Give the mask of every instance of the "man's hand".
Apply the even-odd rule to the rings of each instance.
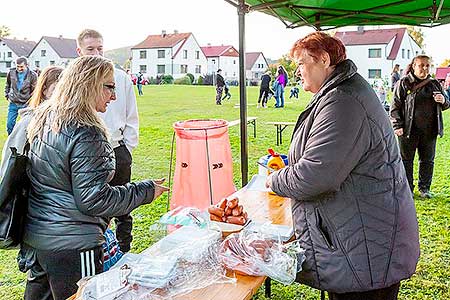
[[[170,188],[160,185],[164,183],[165,179],[166,178],[162,178],[162,179],[153,180],[155,187],[154,195],[153,200],[154,200],[160,196],[165,192],[169,191],[169,189]]]
[[[434,98],[435,102],[442,104],[444,104],[445,100],[445,97],[440,93],[436,93],[435,95],[434,93]]]
[[[403,128],[399,128],[399,129],[394,130],[395,135],[401,137],[399,136],[403,136]]]

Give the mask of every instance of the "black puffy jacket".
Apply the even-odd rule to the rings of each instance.
[[[98,128],[70,126],[62,129],[60,133],[54,133],[46,127],[42,138],[36,138],[32,141],[30,154],[31,164],[30,176],[31,182],[31,188],[25,229],[24,242],[34,248],[42,250],[87,249],[99,246],[104,242],[103,234],[106,229],[110,217],[127,214],[140,205],[150,203],[154,195],[154,183],[150,180],[137,183],[130,183],[124,186],[111,187],[108,183],[113,178],[115,167],[115,159],[112,146]]]

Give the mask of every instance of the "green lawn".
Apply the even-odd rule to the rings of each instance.
[[[239,119],[239,109],[234,107],[238,102],[238,88],[231,87],[232,98],[221,106],[214,105],[215,88],[208,86],[185,86],[169,85],[167,86],[144,86],[144,96],[138,98],[140,121],[140,142],[133,154],[133,180],[164,177],[168,177],[171,145],[173,132],[172,125],[174,121],[199,118],[222,118],[228,120]],[[450,116],[447,111],[444,115],[448,135],[438,141],[438,147],[432,191],[437,196],[430,200],[423,200],[416,197],[416,205],[420,223],[421,257],[416,275],[402,285],[399,299],[450,299],[450,293],[450,236],[449,231],[450,189],[448,185],[450,170],[447,166],[450,153],[450,124],[448,120]],[[247,95],[249,104],[248,115],[257,117],[257,139],[253,138],[250,125],[248,142],[249,164],[249,174],[255,174],[257,170],[256,162],[259,157],[266,154],[267,148],[271,147],[285,154],[288,150],[292,127],[287,128],[283,135],[285,142],[281,147],[276,147],[276,132],[274,126],[264,124],[270,121],[296,121],[298,115],[309,100],[309,95],[301,93],[301,100],[286,99],[286,109],[256,109],[258,87],[249,87]],[[133,212],[134,220],[134,239],[132,251],[138,253],[153,243],[149,228],[166,210],[168,197],[164,196],[157,201]],[[16,250],[5,251],[0,249],[0,299],[17,300],[22,298],[25,285],[25,275],[18,271],[16,265]],[[305,286],[295,284],[287,287],[280,284],[273,284],[272,291],[273,295],[272,299],[318,299],[319,293]],[[234,165],[234,177],[236,185],[240,188],[240,149],[239,126],[230,127],[230,136]],[[0,97],[0,146],[6,140],[6,129],[5,125],[7,105],[2,93]],[[263,287],[253,299],[265,299]],[[0,88],[3,92],[4,78],[0,78]],[[272,98],[270,105],[274,104]]]

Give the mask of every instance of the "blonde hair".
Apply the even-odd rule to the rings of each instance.
[[[113,76],[114,68],[112,62],[108,59],[98,56],[83,56],[74,60],[62,74],[60,81],[56,85],[54,93],[48,101],[46,101],[36,109],[35,114],[27,129],[28,132],[27,139],[31,142],[38,136],[42,137],[46,121],[50,129],[57,133],[61,132],[61,129],[70,125],[79,127],[86,126],[91,126],[99,128],[102,133],[107,137],[107,130],[102,120],[98,117],[96,109],[96,102],[103,94],[103,85],[107,79]]]
[[[84,39],[89,38],[98,38],[103,39],[103,37],[98,31],[91,29],[85,29],[78,35],[77,40],[78,46],[80,46]]]
[[[47,89],[54,83],[58,81],[59,77],[63,70],[63,68],[58,66],[50,66],[45,68],[39,76],[37,82],[36,86],[30,99],[27,107],[35,108],[39,106],[43,101],[49,99],[46,99],[44,94]]]

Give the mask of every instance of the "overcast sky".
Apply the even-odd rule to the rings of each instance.
[[[68,38],[75,38],[80,31],[85,28],[92,28],[100,31],[104,36],[106,50],[138,44],[150,34],[158,34],[165,29],[169,34],[175,30],[182,32],[192,32],[200,45],[233,45],[238,49],[238,16],[235,8],[223,0],[151,0],[131,1],[81,0],[75,1],[37,0],[30,0],[10,1],[2,0],[1,9],[0,25],[7,25],[12,31],[12,35],[20,39],[25,37],[37,42],[42,35],[53,36],[63,35]],[[273,17],[256,12],[246,15],[246,52],[261,51],[268,58],[277,59],[288,52],[290,48],[297,39],[312,31],[312,28],[286,29],[280,21]],[[450,24],[430,29],[425,29],[425,35],[426,53],[433,56],[435,62],[439,64],[446,58],[450,58],[450,43],[447,42],[450,30]]]

